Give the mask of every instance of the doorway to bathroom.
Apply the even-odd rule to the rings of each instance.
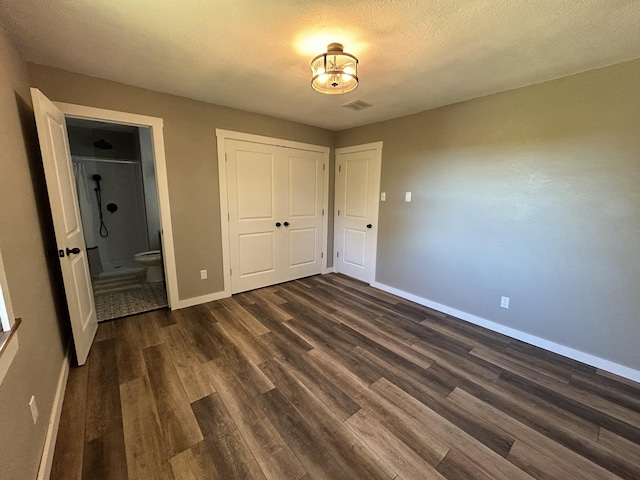
[[[161,308],[168,306],[166,283],[162,265],[161,231],[151,129],[147,127],[78,118],[66,118],[67,129],[75,181],[85,240],[98,322]]]

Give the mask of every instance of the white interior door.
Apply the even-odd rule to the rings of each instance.
[[[235,293],[278,283],[280,276],[278,265],[282,263],[279,235],[283,220],[276,217],[276,212],[282,211],[282,199],[278,194],[282,189],[282,181],[278,159],[278,147],[267,145],[231,140],[227,140],[226,149],[231,269],[232,292]]]
[[[280,281],[287,281],[321,273],[323,226],[322,210],[323,200],[323,167],[324,155],[318,152],[314,152],[284,148],[282,152],[283,158],[281,162],[283,169],[282,175],[286,178],[282,214],[283,221],[282,274]]]
[[[369,283],[373,282],[375,275],[376,249],[378,225],[378,197],[379,193],[382,143],[378,143],[352,147],[336,149],[336,190],[335,241],[335,258],[337,271],[344,274]]]
[[[32,88],[31,93],[43,162],[57,245],[77,358],[79,365],[83,365],[86,361],[98,326],[82,228],[73,174],[64,114],[36,88]]]
[[[323,154],[273,145],[226,139],[226,161],[231,271],[231,292],[236,293],[320,273],[322,266],[323,212]]]

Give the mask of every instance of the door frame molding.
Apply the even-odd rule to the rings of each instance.
[[[219,189],[220,195],[220,210],[222,245],[224,290],[222,296],[231,297],[230,250],[228,204],[227,172],[226,163],[226,140],[238,140],[248,142],[310,151],[322,153],[326,156],[323,174],[323,231],[322,248],[323,252],[322,273],[327,272],[328,256],[327,252],[328,244],[329,190],[330,147],[304,143],[271,137],[257,135],[221,129],[216,129]]]
[[[180,307],[179,302],[174,242],[172,229],[168,182],[164,144],[163,127],[163,122],[162,118],[98,108],[94,107],[60,102],[53,102],[67,118],[75,118],[110,122],[150,128],[154,153],[154,159],[158,197],[160,221],[162,232],[163,257],[169,309],[173,310]]]
[[[334,233],[333,246],[334,256],[339,243],[338,239],[339,237],[336,227],[337,217],[339,188],[338,155],[368,150],[375,150],[378,158],[379,169],[377,172],[376,186],[377,194],[377,200],[375,208],[375,223],[379,226],[379,209],[380,197],[379,197],[381,181],[382,157],[383,141],[345,147],[336,148],[334,152],[335,167],[334,196]],[[377,251],[377,245],[379,228],[376,228],[376,234],[373,243],[373,251],[370,256],[373,260],[371,277],[368,283],[371,284],[375,283],[376,279]],[[340,274],[339,266],[339,262],[334,257],[334,271]]]

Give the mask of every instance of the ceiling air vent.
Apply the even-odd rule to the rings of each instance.
[[[345,108],[352,109],[350,110],[358,111],[371,107],[372,105],[361,100],[357,100],[341,105]]]

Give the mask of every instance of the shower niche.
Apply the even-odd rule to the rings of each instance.
[[[135,126],[68,118],[67,127],[81,215],[91,274],[95,284],[98,279],[143,273],[145,267],[133,259],[136,254],[160,249],[160,224],[154,163],[150,129]]]

